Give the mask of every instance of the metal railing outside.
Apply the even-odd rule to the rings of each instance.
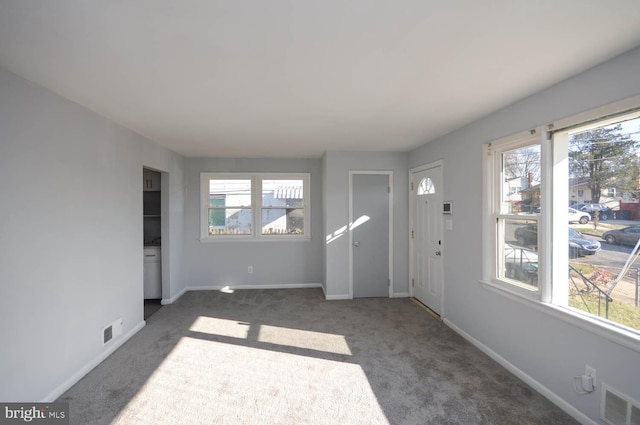
[[[576,290],[577,294],[581,299],[588,313],[594,314],[591,310],[587,302],[584,297],[587,294],[595,292],[598,294],[598,310],[597,315],[601,317],[602,303],[604,299],[605,305],[605,318],[609,320],[609,304],[614,301],[608,292],[606,292],[590,279],[577,269],[571,265],[569,265],[569,280]],[[574,276],[573,271],[581,278],[584,288],[581,290],[575,280]]]

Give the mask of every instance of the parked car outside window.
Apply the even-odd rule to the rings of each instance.
[[[589,220],[593,219],[592,218],[591,214],[587,212],[581,211],[579,211],[573,208],[568,208],[568,220],[570,223],[573,222],[578,222],[581,224],[587,224]]]
[[[570,257],[575,257],[589,255],[593,255],[601,250],[601,244],[596,240],[586,237],[581,233],[573,229],[569,229],[569,249]]]
[[[603,220],[607,220],[609,218],[613,216],[613,211],[606,204],[600,203],[582,203],[580,204],[576,204],[571,207],[575,209],[581,211],[590,213],[592,217],[595,211],[599,211],[599,219]]]
[[[575,257],[595,254],[601,250],[601,244],[596,240],[586,237],[581,233],[573,229],[569,228],[569,253],[570,257]],[[537,223],[516,228],[514,234],[519,246],[526,247],[537,247],[537,236],[538,228]],[[638,226],[638,236],[640,239],[640,226]]]
[[[615,229],[604,232],[602,236],[603,240],[610,244],[635,245],[640,238],[640,225],[635,225],[619,229]]]

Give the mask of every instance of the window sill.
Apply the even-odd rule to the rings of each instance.
[[[248,243],[255,242],[306,242],[311,241],[311,237],[288,237],[284,236],[280,237],[273,237],[275,236],[258,238],[251,236],[246,236],[228,237],[223,236],[214,238],[208,237],[200,237],[199,240],[202,243],[218,243],[225,242],[223,243],[234,242]]]
[[[572,325],[594,334],[639,353],[640,353],[640,333],[628,329],[581,313],[568,307],[564,307],[542,302],[540,300],[525,296],[515,291],[507,289],[496,283],[491,281],[481,280],[480,283],[484,288],[543,312]]]

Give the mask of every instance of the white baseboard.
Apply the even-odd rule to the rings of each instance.
[[[323,286],[323,291],[325,295],[325,299],[328,300],[350,300],[354,298],[348,294],[328,295],[327,294]],[[391,297],[389,298],[407,298],[411,296],[407,293],[393,293]]]
[[[116,350],[120,347],[138,332],[146,325],[145,321],[142,321],[121,338],[113,341],[109,348],[101,353],[95,358],[47,395],[41,402],[44,403],[49,403],[54,401],[58,398],[74,385],[88,373],[97,366]]]
[[[348,294],[342,295],[328,295],[324,286],[320,283],[306,283],[304,284],[293,284],[261,285],[234,285],[232,286],[226,285],[191,286],[184,289],[177,295],[170,300],[167,304],[174,302],[187,291],[219,291],[223,289],[237,290],[248,289],[288,289],[321,288],[326,300],[344,300],[353,299]],[[165,304],[164,299],[162,304]]]
[[[443,317],[443,322],[449,327],[479,349],[510,372],[526,383],[579,422],[584,425],[598,425],[598,423],[589,418],[565,400],[517,367],[511,363],[487,346],[467,333],[447,319]]]
[[[320,288],[323,286],[319,283],[295,283],[293,284],[286,284],[242,285],[219,285],[197,286],[190,286],[184,289],[186,291],[201,291],[214,290],[218,291],[224,289],[237,290],[252,289],[295,289],[316,288]]]
[[[187,288],[183,288],[179,293],[172,297],[168,299],[162,299],[161,302],[162,305],[166,305],[171,304],[178,300],[187,290]]]
[[[319,283],[302,283],[298,284],[278,284],[256,285],[217,285],[195,286],[184,287],[180,292],[170,299],[162,299],[161,304],[166,305],[174,303],[184,294],[189,291],[219,291],[223,289],[237,290],[250,289],[289,289],[312,288],[325,288]]]
[[[353,299],[349,294],[337,295],[327,295],[325,292],[325,299],[328,300],[349,300]]]

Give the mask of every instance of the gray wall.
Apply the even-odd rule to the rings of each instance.
[[[116,346],[143,325],[142,168],[148,155],[149,164],[172,171],[171,187],[180,188],[181,158],[87,110],[0,68],[0,258],[0,341],[0,401],[36,401],[53,399],[93,367]],[[123,333],[106,346],[102,346],[102,328],[118,318],[123,318]],[[168,206],[173,216],[169,219],[176,227],[173,238],[181,240],[180,206]],[[171,284],[180,280],[181,265],[172,263]]]
[[[320,159],[244,159],[222,158],[195,158],[186,160],[186,175],[187,187],[185,212],[186,222],[184,242],[184,253],[187,284],[188,288],[214,288],[228,285],[236,287],[275,286],[285,287],[292,285],[321,284],[323,259],[322,242],[322,164]],[[200,176],[201,172],[276,172],[311,173],[311,240],[301,241],[282,241],[200,242]],[[247,271],[247,266],[253,266],[254,272],[250,275]]]
[[[408,185],[407,155],[403,153],[363,152],[327,152],[323,158],[323,166],[325,170],[325,184],[324,188],[325,204],[324,228],[325,238],[349,223],[349,170],[370,171],[393,171],[394,187],[393,211],[394,216],[393,231],[394,238],[393,247],[394,261],[393,268],[394,294],[408,295]],[[346,234],[325,245],[325,291],[328,298],[347,298],[349,294],[349,238]]]
[[[586,363],[596,368],[599,382],[605,382],[640,401],[640,353],[638,349],[627,348],[591,332],[554,317],[550,314],[487,289],[480,284],[482,263],[482,218],[481,207],[483,200],[481,144],[635,95],[640,94],[640,48],[519,102],[412,152],[409,156],[409,168],[440,159],[444,160],[444,198],[454,201],[453,230],[444,232],[449,255],[444,257],[445,277],[445,301],[444,316],[448,322],[493,351],[494,355],[502,358],[557,396],[556,402],[569,403],[565,407],[576,409],[596,422],[599,415],[600,391],[580,396],[573,391],[573,377],[582,374]],[[460,267],[460,259],[464,259],[464,267]]]

